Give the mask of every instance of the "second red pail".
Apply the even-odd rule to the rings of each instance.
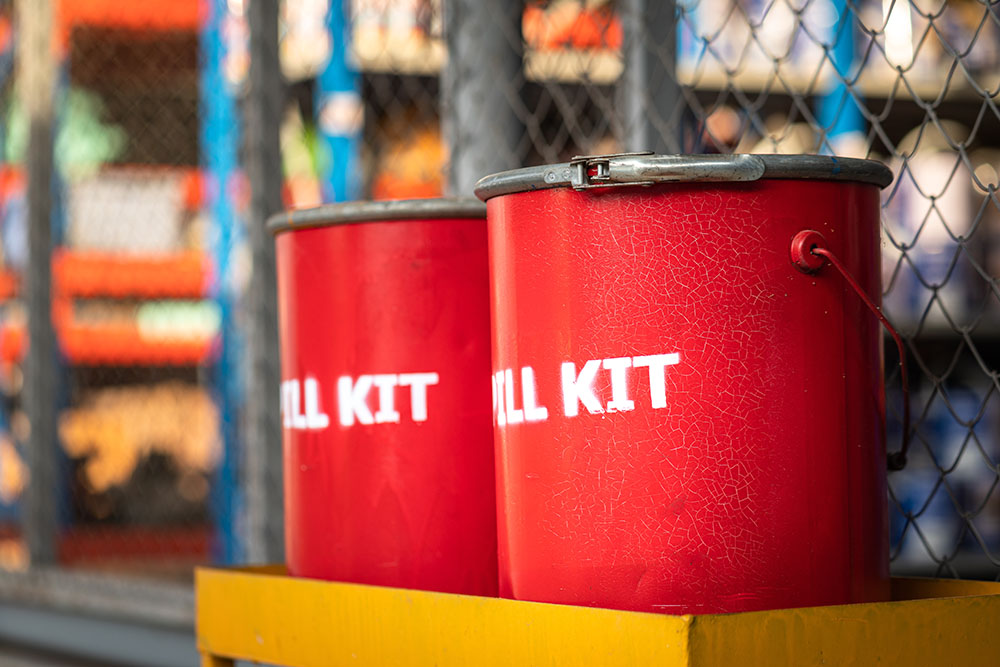
[[[493,392],[497,450],[501,595],[527,600],[671,613],[719,613],[888,599],[887,506],[881,335],[878,322],[845,279],[829,266],[806,274],[794,263],[794,239],[812,229],[875,303],[879,300],[879,190],[892,180],[888,169],[876,162],[816,156],[663,156],[631,154],[580,158],[567,163],[501,173],[480,180],[476,194],[488,203],[493,321]]]
[[[497,571],[493,442],[488,376],[490,369],[487,238],[484,206],[476,200],[422,200],[339,204],[281,214],[269,223],[276,234],[282,375],[281,398],[284,429],[284,463],[287,566],[291,575],[468,594],[497,595]]]

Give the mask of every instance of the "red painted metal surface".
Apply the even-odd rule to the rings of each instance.
[[[276,238],[283,386],[287,564],[292,575],[468,594],[497,595],[494,466],[488,378],[490,365],[487,242],[485,220],[441,218],[359,222],[279,232]]]
[[[879,189],[873,184],[816,180],[762,180],[743,183],[689,183],[576,191],[568,187],[504,194],[489,199],[501,595],[519,599],[670,613],[715,613],[889,599],[882,355],[879,323],[837,272],[826,266],[812,276],[801,273],[790,259],[790,240],[802,229],[816,229],[875,303],[879,301]]]

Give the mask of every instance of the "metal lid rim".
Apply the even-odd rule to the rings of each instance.
[[[893,182],[893,174],[883,163],[874,160],[815,155],[739,154],[756,156],[764,164],[764,171],[758,180],[825,180],[866,183],[884,188]],[[551,173],[568,170],[571,163],[558,163],[505,171],[489,175],[479,180],[474,191],[477,197],[484,201],[497,196],[537,190],[565,187],[572,187],[567,181],[551,181]],[[683,179],[673,178],[670,182],[698,182],[704,180],[699,178]],[[734,179],[710,181],[715,183],[740,182]],[[693,161],[703,156],[692,155],[679,157],[691,157]],[[633,187],[629,184],[615,184]]]
[[[438,218],[449,219],[486,219],[486,209],[482,201],[469,197],[448,198],[345,202],[300,209],[293,209],[271,216],[266,223],[267,229],[273,234],[289,231],[339,225]]]

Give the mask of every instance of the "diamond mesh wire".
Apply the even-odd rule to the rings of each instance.
[[[1000,403],[997,372],[1000,335],[1000,201],[997,197],[1000,163],[1000,4],[985,0],[679,0],[675,3],[634,0],[531,0],[524,4],[520,32],[509,29],[513,4],[483,2],[482,13],[524,58],[510,79],[492,79],[521,127],[517,138],[488,137],[498,151],[510,151],[520,166],[562,161],[579,154],[599,154],[647,148],[691,152],[823,153],[880,159],[889,165],[897,178],[883,193],[883,309],[906,337],[912,380],[914,453],[906,471],[890,474],[891,554],[895,573],[1000,578]],[[356,38],[369,51],[365,93],[376,126],[404,111],[422,122],[434,122],[434,77],[443,45],[434,33],[425,33],[422,50],[409,44],[410,53],[436,55],[410,58],[398,39],[386,38],[394,4],[358,1]],[[899,442],[900,395],[896,351],[886,346],[889,444]],[[490,77],[490,66],[464,60],[455,67],[461,77]]]
[[[675,139],[688,152],[825,153],[879,159],[890,165],[897,179],[883,194],[883,281],[885,313],[905,334],[912,373],[915,450],[906,471],[890,474],[892,563],[895,573],[1000,578],[1000,404],[997,368],[1000,337],[1000,202],[997,197],[1000,135],[1000,3],[971,0],[884,0],[678,0],[672,36],[655,16],[664,3],[553,0],[529,3],[525,12],[524,144],[519,153],[526,163],[552,162],[577,154],[614,152],[627,148],[639,121],[664,145]],[[889,446],[899,442],[899,381],[894,349],[886,347]],[[630,67],[648,67],[645,89],[628,84]],[[623,105],[638,96],[642,114],[621,114]],[[671,104],[658,89],[680,84]]]

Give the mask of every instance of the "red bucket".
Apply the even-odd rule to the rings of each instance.
[[[497,594],[497,563],[494,467],[489,386],[483,382],[490,370],[487,236],[484,207],[479,201],[442,199],[329,205],[285,214],[270,221],[276,237],[281,358],[287,565],[292,575],[479,595]]]
[[[476,195],[488,201],[501,594],[519,599],[668,613],[717,613],[889,599],[882,345],[878,322],[840,274],[827,267],[810,276],[797,268],[790,257],[792,240],[803,230],[817,230],[871,299],[879,302],[879,189],[891,182],[891,172],[876,162],[816,156],[660,156],[635,154],[597,157],[492,175],[479,182]]]

